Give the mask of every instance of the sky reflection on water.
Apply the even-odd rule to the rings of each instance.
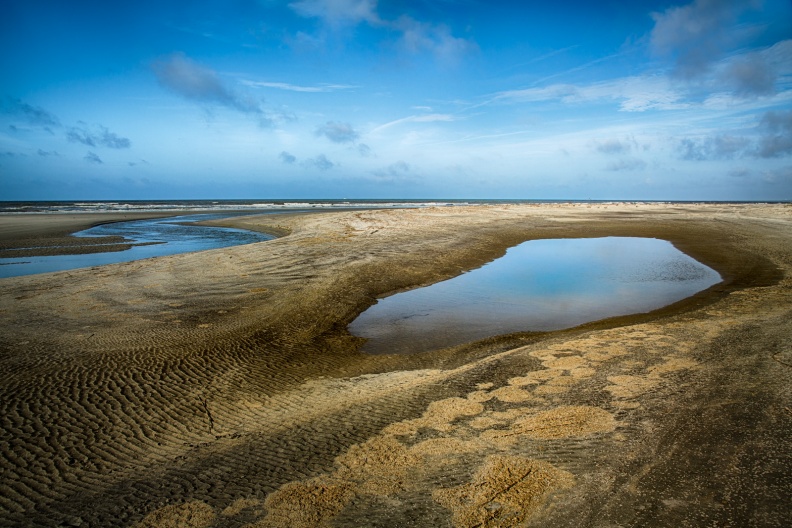
[[[718,273],[678,250],[669,242],[656,239],[617,237],[584,239],[554,239],[530,241],[509,249],[506,255],[478,269],[430,286],[397,294],[379,301],[350,324],[349,329],[354,335],[370,338],[362,350],[371,353],[414,353],[514,332],[556,330],[619,315],[648,312],[686,298],[721,281]]]
[[[121,236],[134,243],[155,243],[150,245],[142,245],[123,251],[74,255],[67,255],[9,258],[0,259],[0,278],[67,270],[138,260],[147,258],[214,249],[269,240],[275,238],[267,234],[237,229],[212,227],[193,225],[189,223],[232,216],[227,213],[214,214],[193,215],[112,223],[97,226],[73,235],[79,237]]]

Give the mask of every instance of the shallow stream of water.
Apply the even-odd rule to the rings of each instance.
[[[426,287],[397,294],[380,300],[349,325],[351,334],[369,339],[362,351],[375,354],[422,352],[513,332],[557,330],[611,317],[652,311],[691,296],[721,281],[718,273],[678,250],[669,242],[656,239],[619,237],[581,239],[550,239],[529,241],[509,249],[504,257],[457,277]]]
[[[42,256],[11,258],[0,258],[0,278],[49,272],[96,266],[162,256],[220,248],[269,240],[275,238],[267,234],[238,229],[191,225],[195,222],[234,216],[227,213],[182,216],[111,223],[98,226],[73,234],[78,237],[96,237],[119,236],[134,244],[142,244],[123,251],[70,255]]]

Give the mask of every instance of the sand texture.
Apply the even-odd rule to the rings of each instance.
[[[231,248],[0,281],[0,526],[277,527],[736,526],[790,526],[792,515],[792,206],[785,204],[573,204],[565,205],[478,206],[243,217],[218,223],[284,234],[276,240]],[[369,356],[360,353],[361,340],[346,333],[346,325],[378,297],[448,278],[497,258],[509,247],[531,238],[638,236],[662,238],[722,273],[724,282],[692,298],[652,313],[611,319],[560,332],[512,334],[423,354]],[[69,238],[54,216],[33,226],[0,217],[0,241],[10,250],[43,236]]]

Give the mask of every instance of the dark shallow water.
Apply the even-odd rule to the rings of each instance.
[[[371,353],[415,353],[514,332],[558,330],[614,316],[648,312],[689,297],[721,281],[718,273],[678,250],[670,242],[654,239],[619,237],[584,239],[555,239],[530,241],[509,249],[506,255],[478,269],[430,286],[397,294],[380,300],[349,325],[352,334],[369,339],[362,350]]]
[[[214,249],[271,240],[273,236],[261,233],[237,229],[191,225],[189,223],[228,217],[229,213],[195,215],[112,223],[98,226],[73,234],[78,237],[94,237],[121,236],[134,244],[151,244],[136,246],[123,251],[87,254],[10,258],[0,258],[0,278],[67,270],[123,262],[127,262],[147,258]]]

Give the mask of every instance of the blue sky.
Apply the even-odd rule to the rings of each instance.
[[[792,200],[792,4],[789,0],[601,1],[559,2],[315,0],[136,1],[132,2],[5,0],[0,8],[0,200],[250,198],[484,198],[740,200]]]

